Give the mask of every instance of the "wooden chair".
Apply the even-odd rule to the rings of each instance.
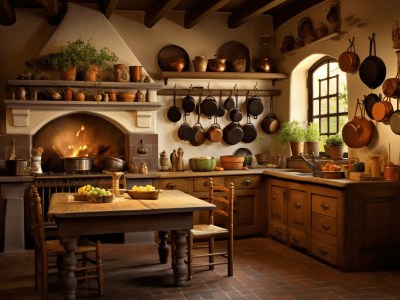
[[[54,240],[46,240],[45,229],[41,203],[41,199],[35,186],[32,185],[30,192],[31,229],[35,240],[35,289],[41,289],[42,299],[48,300],[48,282],[49,270],[56,269],[59,276],[62,276],[62,258],[65,254],[65,250],[58,239]],[[101,244],[98,240],[95,244],[87,242],[78,244],[76,251],[79,265],[74,271],[78,281],[86,281],[89,279],[97,279],[98,293],[102,296],[104,283],[102,261]],[[93,258],[88,254],[92,254],[96,257]]]
[[[187,260],[186,262],[188,266],[188,280],[192,279],[193,267],[208,266],[210,270],[213,270],[215,265],[226,264],[228,265],[228,276],[233,276],[233,214],[234,192],[234,184],[232,183],[227,187],[214,185],[211,177],[208,183],[209,183],[209,202],[216,205],[217,209],[209,212],[208,218],[208,222],[205,224],[194,225],[194,228],[190,230],[187,237],[188,247]],[[220,252],[215,252],[215,239],[227,239],[227,248]],[[224,222],[224,226],[218,226],[214,225],[216,215],[220,215]],[[204,251],[194,250],[199,248],[208,248],[208,253],[204,253]],[[199,241],[202,242],[206,241],[207,245],[195,243]],[[224,257],[221,259],[215,260],[216,257]],[[195,263],[194,260],[199,261],[202,259],[200,263]],[[208,262],[203,261],[208,257]]]

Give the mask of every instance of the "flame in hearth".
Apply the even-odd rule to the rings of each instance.
[[[56,152],[60,158],[69,157],[92,157],[96,155],[98,151],[96,150],[95,141],[91,141],[87,138],[84,124],[80,126],[78,130],[71,130],[69,133],[65,132],[63,136],[63,141],[58,140],[53,143],[53,148]]]

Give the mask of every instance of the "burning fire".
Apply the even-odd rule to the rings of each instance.
[[[63,136],[63,141],[55,144],[53,148],[61,158],[64,157],[89,157],[94,155],[97,153],[92,153],[93,151],[89,148],[90,141],[88,141],[86,135],[85,126],[81,125],[74,135],[70,134],[68,137],[68,134]]]

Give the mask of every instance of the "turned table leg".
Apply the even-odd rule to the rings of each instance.
[[[174,237],[174,241],[173,242],[175,246],[174,247],[174,261],[173,270],[175,281],[176,286],[182,286],[186,284],[187,268],[184,262],[185,252],[186,239],[186,235],[187,231],[180,230],[176,230],[175,232],[174,230],[172,236]]]
[[[164,231],[159,231],[158,233],[160,241],[158,249],[160,263],[164,264],[167,263],[168,259],[169,251],[169,247],[167,242],[168,236],[168,232]]]
[[[77,282],[74,271],[76,268],[77,259],[75,253],[77,245],[77,237],[62,237],[62,243],[66,252],[65,256],[63,258],[63,268],[64,274],[63,278],[64,292],[64,299],[72,300],[76,298],[76,292]]]

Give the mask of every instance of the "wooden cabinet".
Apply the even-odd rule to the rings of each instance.
[[[307,190],[303,185],[291,182],[270,179],[272,180],[268,180],[267,188],[269,197],[269,234],[279,240],[294,246],[305,249],[307,248],[307,241],[308,229],[307,225],[309,220],[307,213],[309,204],[308,205]]]
[[[296,246],[303,249],[309,254],[342,270],[351,271],[385,270],[398,268],[400,264],[400,196],[398,184],[385,182],[352,183],[341,187],[332,187],[298,181],[283,180],[275,177],[267,177],[266,191],[267,195],[268,232],[270,236],[289,245]]]
[[[343,209],[343,192],[337,190],[314,186],[310,186],[311,210],[311,230],[310,253],[315,256],[336,266],[338,265],[338,249],[341,248],[343,243],[341,235],[343,223],[342,221]]]

